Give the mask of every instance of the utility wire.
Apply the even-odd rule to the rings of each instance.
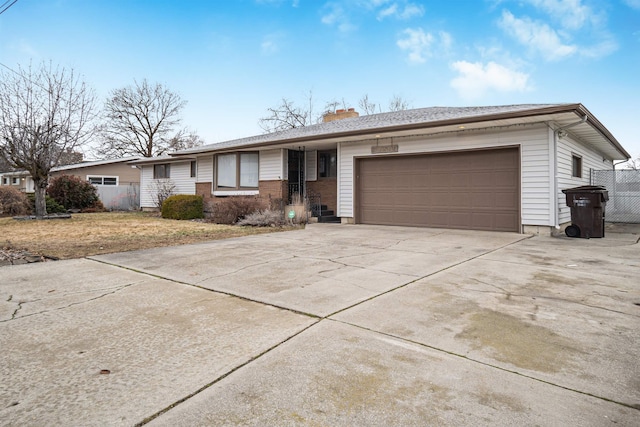
[[[1,15],[5,12],[19,0],[13,0],[8,6],[4,7],[8,3],[12,0],[8,0],[0,6],[0,14]],[[5,7],[4,8],[4,9],[1,8]]]
[[[0,61],[0,65],[13,73],[23,78],[26,78],[30,82],[35,85],[46,91],[47,93],[52,94],[51,89],[45,87],[37,82],[33,81],[30,76],[26,76],[25,74],[21,73],[18,72],[1,62]],[[18,1],[16,0],[13,2]]]

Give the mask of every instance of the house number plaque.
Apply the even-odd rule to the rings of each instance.
[[[394,153],[398,152],[398,145],[384,145],[382,146],[372,146],[371,149],[371,153],[373,154],[390,153]]]

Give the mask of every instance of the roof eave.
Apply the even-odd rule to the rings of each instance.
[[[323,139],[335,139],[395,132],[403,132],[421,129],[429,129],[441,127],[500,120],[513,119],[573,112],[579,117],[587,115],[589,124],[593,127],[607,140],[614,146],[619,153],[629,159],[630,155],[604,126],[580,103],[562,104],[546,107],[502,113],[487,114],[474,116],[468,116],[450,119],[427,122],[420,122],[408,124],[376,127],[369,129],[363,129],[332,133],[280,139],[259,142],[251,144],[194,150],[169,154],[170,156],[179,158],[242,149],[254,149],[268,146],[301,143]]]

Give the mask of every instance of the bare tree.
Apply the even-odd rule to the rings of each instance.
[[[625,165],[628,168],[634,170],[640,170],[640,156],[636,159],[629,159]]]
[[[130,155],[146,157],[159,156],[173,149],[172,144],[179,140],[184,131],[179,128],[181,122],[180,113],[186,103],[175,93],[158,83],[151,85],[145,79],[141,83],[135,82],[134,86],[129,86],[112,91],[105,104],[104,111],[104,124],[101,128],[102,143],[97,150],[99,155],[109,158],[116,158]]]
[[[373,102],[369,100],[368,94],[364,94],[358,102],[358,105],[362,114],[364,115],[368,115],[382,112],[380,105]]]
[[[290,100],[283,98],[281,104],[275,107],[267,109],[268,115],[259,120],[259,126],[267,133],[302,127],[322,122],[322,118],[326,113],[333,112],[339,107],[347,109],[349,105],[344,98],[327,102],[321,113],[316,115],[312,93],[310,90],[306,98],[307,107],[300,107]],[[365,94],[359,101],[360,113],[364,115],[379,113],[383,112],[379,104],[370,101],[368,95]],[[395,95],[389,102],[389,107],[388,111],[400,111],[410,108],[410,103],[398,95]]]
[[[389,102],[388,109],[389,112],[394,112],[406,110],[410,108],[411,108],[409,102],[400,96],[396,94],[395,93]]]
[[[169,140],[169,150],[166,151],[176,151],[190,149],[198,147],[203,145],[204,143],[200,136],[195,133],[182,130],[177,134]]]
[[[95,93],[72,70],[58,67],[54,68],[51,64],[42,63],[39,67],[18,68],[17,72],[3,71],[0,75],[0,157],[4,158],[12,168],[25,170],[30,173],[35,185],[35,213],[38,218],[46,215],[45,193],[48,183],[49,170],[59,164],[60,158],[67,152],[72,152],[78,147],[87,142],[94,130]]]
[[[281,105],[267,109],[268,115],[259,119],[259,126],[267,133],[307,126],[312,124],[312,107],[307,109],[297,106],[286,98],[282,98]]]

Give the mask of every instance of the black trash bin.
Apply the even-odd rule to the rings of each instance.
[[[601,238],[605,236],[605,226],[604,222],[606,202],[608,201],[608,192],[605,187],[599,186],[583,186],[562,190],[566,197],[566,203],[571,209],[571,219],[572,225],[568,226],[565,231],[567,236],[572,237],[593,238],[591,237]]]

